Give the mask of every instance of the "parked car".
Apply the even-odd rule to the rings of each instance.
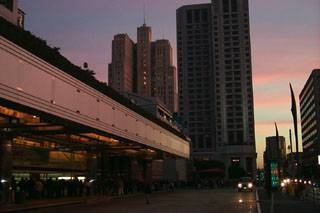
[[[250,177],[241,177],[239,182],[238,183],[237,188],[238,186],[238,190],[239,192],[244,191],[253,191],[253,183]]]

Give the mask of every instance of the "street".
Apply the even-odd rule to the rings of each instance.
[[[117,199],[106,201],[95,202],[91,204],[85,204],[57,207],[46,209],[40,209],[29,211],[23,211],[26,212],[39,212],[43,213],[58,212],[120,212],[188,212],[230,212],[234,213],[239,212],[257,212],[256,203],[255,192],[239,192],[235,189],[216,189],[212,190],[192,190],[169,192],[153,193],[151,197],[151,204],[147,205],[144,196],[140,195],[136,196]]]

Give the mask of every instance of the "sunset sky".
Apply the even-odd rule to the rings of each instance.
[[[320,0],[249,0],[250,6],[250,22],[254,93],[256,145],[258,156],[258,167],[262,167],[262,157],[265,146],[265,137],[275,135],[274,121],[278,124],[279,134],[285,137],[288,145],[289,141],[289,129],[293,127],[292,121],[289,82],[291,82],[298,102],[299,94],[312,70],[320,67]],[[75,64],[80,66],[86,61],[91,69],[95,71],[98,80],[107,82],[107,66],[111,59],[111,42],[115,34],[126,33],[136,42],[136,28],[143,24],[143,7],[145,3],[146,13],[146,24],[152,27],[152,36],[153,40],[165,38],[170,40],[174,52],[174,62],[176,66],[176,23],[175,12],[180,6],[190,4],[211,3],[207,0],[67,0],[19,0],[19,8],[25,12],[25,29],[46,40],[50,46],[60,47],[63,55]],[[299,130],[299,140],[301,152],[301,134]]]

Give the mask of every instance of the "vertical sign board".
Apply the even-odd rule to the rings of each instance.
[[[270,162],[271,179],[271,186],[272,188],[276,188],[279,187],[280,183],[279,179],[278,164],[277,162]]]
[[[318,165],[320,165],[320,155],[318,155]]]

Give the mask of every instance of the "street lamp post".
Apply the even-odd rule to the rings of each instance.
[[[292,146],[292,138],[291,129],[289,129],[289,134],[290,142],[291,156],[291,171],[292,179],[294,177],[293,172],[294,174],[294,160]]]

